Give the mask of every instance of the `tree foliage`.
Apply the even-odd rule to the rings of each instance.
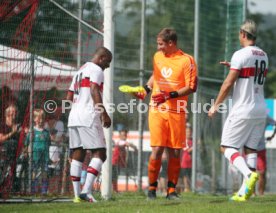
[[[193,0],[177,0],[173,3],[165,0],[160,0],[158,1],[148,1],[146,6],[145,25],[145,54],[144,58],[145,62],[145,70],[152,70],[152,57],[156,49],[156,35],[163,27],[171,27],[177,29],[179,40],[179,45],[184,51],[191,52],[193,48],[193,25],[194,27],[193,18]],[[127,61],[128,65],[130,61],[124,59],[127,57],[132,56],[134,65],[138,66],[137,59],[138,57],[139,59],[141,26],[141,1],[137,0],[130,1],[125,1],[122,7],[126,15],[127,19],[133,22],[132,28],[128,31],[127,35],[122,35],[116,34],[116,38],[115,51],[120,49],[118,59],[121,61]],[[182,16],[183,11],[188,11],[188,17],[186,13],[184,18],[189,21],[183,21]],[[117,11],[118,15],[123,11]],[[122,43],[124,43],[125,48],[122,47]]]
[[[156,35],[163,27],[171,27],[177,30],[178,36],[178,46],[187,53],[193,55],[194,47],[194,8],[195,2],[192,0],[177,0],[173,2],[164,0],[160,0],[156,1],[147,1],[146,9],[145,46],[145,63],[147,71],[152,69],[152,57],[156,49]],[[198,62],[200,75],[215,78],[223,78],[223,70],[219,69],[219,60],[223,60],[225,56],[226,17],[227,1],[213,0],[211,2],[207,1],[200,1],[200,8],[199,23],[200,27],[199,32],[199,58]],[[126,14],[127,20],[132,21],[133,25],[126,35],[117,36],[115,50],[120,50],[117,56],[122,62],[126,56],[128,58],[127,63],[130,63],[129,56],[136,61],[139,55],[141,23],[140,24],[141,8],[141,2],[137,0],[133,0],[129,1],[124,1],[123,9]],[[237,45],[233,45],[232,49],[237,49]],[[233,29],[237,30],[238,26],[233,26]],[[123,11],[117,11],[118,15]],[[124,42],[125,48],[121,47]],[[229,8],[233,10],[237,8]],[[236,18],[233,22],[237,22]]]
[[[39,1],[39,6],[35,18],[35,22],[30,32],[31,40],[29,44],[28,51],[49,58],[66,63],[75,64],[75,53],[77,45],[78,23],[76,20],[57,7],[49,1]],[[6,21],[1,23],[0,28],[0,32],[1,44],[9,46],[13,46],[13,39],[21,39],[14,37],[16,31],[23,19],[29,11],[30,7],[29,7],[17,15],[12,17]],[[98,22],[100,14],[100,9],[97,1],[87,1],[85,5],[83,5],[83,19],[101,30],[102,27],[102,23]],[[78,1],[64,0],[59,0],[58,3],[64,8],[78,17]],[[17,0],[9,0],[11,4]],[[20,49],[20,46],[16,47]]]

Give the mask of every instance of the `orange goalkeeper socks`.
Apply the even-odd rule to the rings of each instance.
[[[156,190],[157,186],[157,181],[161,165],[161,159],[154,159],[150,158],[148,166],[148,170],[149,186],[149,190]]]
[[[178,181],[180,170],[180,158],[169,158],[168,165],[168,182],[171,182],[175,187]],[[171,188],[170,191],[172,190]]]

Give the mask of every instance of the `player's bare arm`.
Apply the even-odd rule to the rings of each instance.
[[[73,101],[74,92],[69,90],[67,94],[66,100]]]
[[[108,114],[107,113],[105,108],[103,104],[102,98],[100,93],[100,89],[99,85],[95,84],[91,84],[91,95],[95,105],[96,106],[101,108],[102,115],[101,116],[102,123],[105,128],[109,128],[111,125],[111,120]]]
[[[220,64],[222,65],[226,65],[224,66],[230,67],[231,63],[230,65],[230,62],[226,61],[221,61]]]
[[[228,75],[224,81],[222,85],[219,93],[214,105],[211,107],[208,113],[209,118],[210,117],[213,117],[215,114],[218,108],[219,104],[221,104],[229,94],[233,86],[239,75],[239,73],[238,71],[230,70],[229,74]]]
[[[14,124],[13,123],[12,128],[11,132],[10,132],[6,134],[4,134],[0,133],[0,144],[11,138],[14,134],[19,133],[20,133],[22,129],[20,125],[18,124]]]

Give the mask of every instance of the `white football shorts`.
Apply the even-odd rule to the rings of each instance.
[[[103,128],[100,123],[96,123],[94,122],[91,127],[85,127],[81,126],[71,127],[68,128],[69,138],[69,145],[70,149],[78,148],[81,147],[84,149],[91,149],[106,148],[106,145],[104,135]]]
[[[258,144],[261,139],[262,139],[263,135],[263,131],[265,127],[266,120],[265,118],[251,119],[242,119],[234,117],[228,116],[228,117],[225,122],[223,129],[221,141],[221,146],[231,147],[239,149],[245,146],[251,149],[257,149]]]

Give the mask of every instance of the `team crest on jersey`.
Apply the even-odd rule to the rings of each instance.
[[[170,68],[164,67],[161,69],[161,73],[164,78],[169,78],[172,74],[172,69]]]

